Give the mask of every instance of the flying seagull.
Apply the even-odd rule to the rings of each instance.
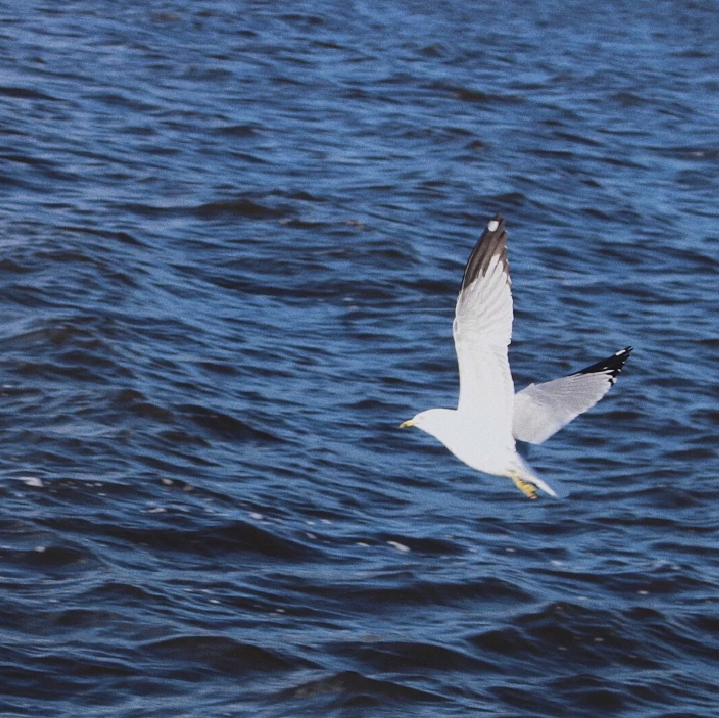
[[[510,478],[528,498],[537,499],[537,488],[555,497],[557,493],[529,467],[517,451],[516,440],[537,444],[543,442],[576,417],[596,404],[615,382],[633,348],[626,347],[603,360],[565,377],[544,383],[531,384],[515,394],[508,358],[508,346],[511,341],[513,306],[506,242],[505,220],[498,214],[488,224],[468,259],[457,301],[453,329],[459,368],[459,397],[457,409],[433,409],[421,412],[400,427],[416,426],[436,438],[462,461],[479,472]]]

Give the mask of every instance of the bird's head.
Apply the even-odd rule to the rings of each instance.
[[[455,412],[444,409],[433,409],[421,412],[409,420],[402,423],[399,428],[416,427],[437,438],[444,443],[446,443],[446,434],[453,424],[452,419]]]

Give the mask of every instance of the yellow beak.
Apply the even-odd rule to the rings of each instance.
[[[415,426],[414,420],[409,420],[404,422],[398,427],[401,428],[406,428]]]

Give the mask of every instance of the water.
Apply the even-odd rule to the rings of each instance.
[[[76,1],[62,4],[0,2],[1,372],[1,712],[4,717],[413,716],[710,718],[716,714],[719,647],[717,493],[719,486],[717,379],[719,20],[714,2],[501,3],[125,2]],[[457,393],[450,324],[463,264],[484,222],[500,209],[508,219],[516,314],[512,361],[518,384],[560,376],[630,344],[636,348],[617,386],[596,408],[532,453],[530,462],[566,499],[529,502],[507,481],[474,473],[420,432],[399,432],[397,425],[424,408],[453,405]]]

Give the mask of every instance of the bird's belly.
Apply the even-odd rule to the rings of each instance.
[[[506,475],[516,453],[515,446],[508,446],[495,442],[483,441],[481,437],[473,437],[463,437],[462,440],[452,441],[445,445],[460,460],[472,468],[483,473],[495,475]]]

